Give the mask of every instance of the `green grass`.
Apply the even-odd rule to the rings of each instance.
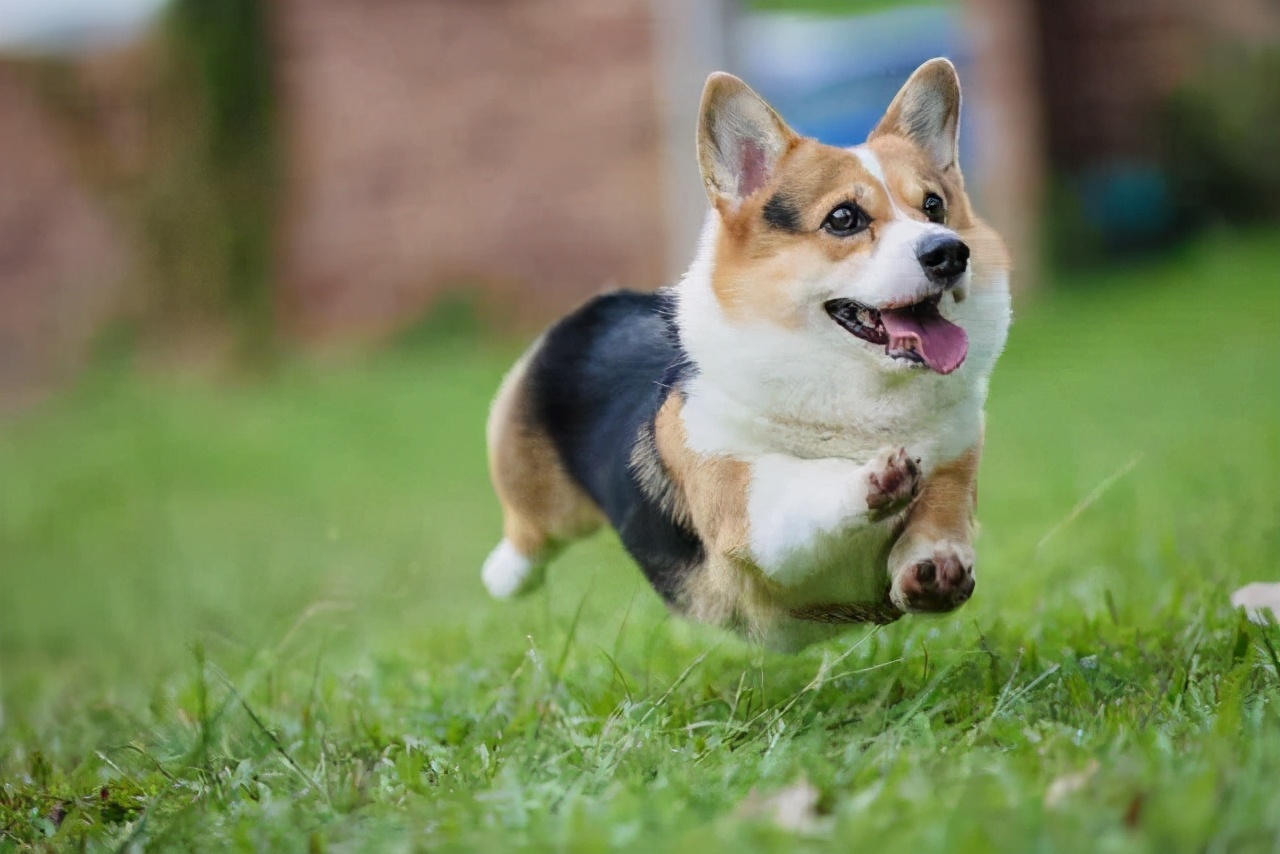
[[[292,368],[266,381],[237,385],[105,371],[0,427],[0,851],[35,845],[202,850],[505,850],[784,851],[1246,852],[1280,851],[1280,632],[1243,623],[1227,598],[1244,581],[1280,579],[1280,250],[1273,233],[1207,240],[1158,264],[1074,278],[1021,304],[1011,341],[993,384],[981,485],[980,581],[975,599],[955,616],[862,630],[793,658],[768,654],[668,616],[609,534],[575,547],[554,567],[548,590],[516,605],[488,601],[476,574],[500,524],[485,478],[481,425],[489,396],[516,347],[457,343],[387,354],[361,366]],[[752,789],[764,797],[805,778],[820,790],[823,822],[801,841],[740,809]],[[1097,764],[1084,786],[1046,807],[1049,785]]]

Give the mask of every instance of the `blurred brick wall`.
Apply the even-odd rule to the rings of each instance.
[[[1146,160],[1159,155],[1159,120],[1163,99],[1187,72],[1192,56],[1193,23],[1187,4],[1177,0],[1045,0],[1041,4],[1041,56],[1048,152],[1053,164],[1072,170],[1120,160]]]
[[[117,307],[126,254],[122,235],[107,213],[86,189],[76,156],[50,107],[40,95],[29,67],[0,61],[0,409],[24,399],[54,380],[65,379],[82,361],[96,333]]]
[[[1194,70],[1207,49],[1214,45],[1244,46],[1280,41],[1280,3],[1271,0],[1131,0],[1040,0],[1038,5],[1042,96],[1044,100],[1048,153],[1054,165],[1075,169],[1118,160],[1151,160],[1160,153],[1161,113],[1166,96]]]
[[[286,222],[281,252],[280,306],[287,325],[306,336],[379,334],[411,321],[443,290],[475,283],[503,301],[503,314],[528,321],[541,320],[607,285],[658,286],[663,267],[658,129],[648,0],[275,0],[286,147]]]

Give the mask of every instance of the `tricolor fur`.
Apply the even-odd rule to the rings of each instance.
[[[712,207],[694,263],[677,288],[658,294],[614,293],[597,298],[550,329],[512,370],[498,394],[489,423],[490,470],[504,511],[504,540],[486,562],[482,576],[493,594],[504,597],[534,589],[557,548],[608,521],[668,605],[682,614],[738,631],[770,646],[791,650],[832,635],[854,621],[889,622],[905,613],[948,611],[965,602],[974,588],[973,516],[988,378],[1006,337],[1010,317],[1006,257],[1002,243],[971,211],[956,157],[961,91],[952,65],[934,59],[911,76],[865,144],[845,150],[797,136],[746,84],[724,73],[709,78],[701,107],[697,154]]]

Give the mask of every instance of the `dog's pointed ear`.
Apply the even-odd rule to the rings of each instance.
[[[708,77],[701,101],[697,137],[697,153],[702,177],[712,204],[718,208],[725,202],[733,209],[771,181],[781,159],[798,138],[767,103],[741,80],[727,73],[717,72]]]
[[[927,153],[939,170],[945,170],[956,164],[958,157],[958,137],[961,103],[960,83],[954,65],[946,58],[935,58],[923,64],[915,71],[897,94],[879,123],[869,136],[869,140],[884,135],[897,135],[912,141]]]

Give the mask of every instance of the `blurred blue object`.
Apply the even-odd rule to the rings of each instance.
[[[925,60],[946,55],[959,67],[963,83],[968,59],[959,15],[947,5],[921,5],[891,8],[867,14],[838,16],[769,12],[749,13],[740,21],[735,38],[735,56],[746,80],[774,105],[796,131],[834,145],[849,146],[863,142],[910,73]],[[962,121],[962,166],[968,163],[970,122]]]
[[[1167,178],[1156,165],[1138,162],[1120,162],[1083,171],[1073,182],[1080,206],[1088,222],[1104,239],[1109,249],[1131,245],[1141,245],[1157,240],[1170,232],[1174,225],[1174,207]]]
[[[70,53],[128,41],[136,37],[160,12],[169,0],[0,0],[0,52],[12,51],[22,53]]]

